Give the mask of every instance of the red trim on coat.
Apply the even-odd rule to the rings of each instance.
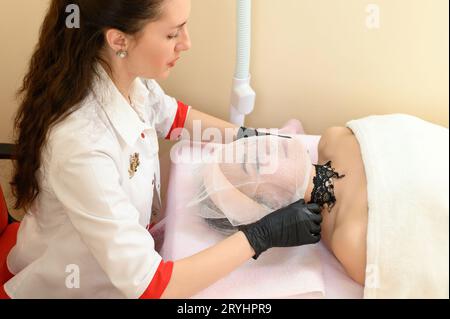
[[[4,289],[4,285],[0,285],[0,300],[11,299],[6,293]]]
[[[173,262],[167,262],[161,261],[161,262],[150,284],[146,290],[140,298],[141,299],[160,299],[163,293],[167,287],[171,278],[173,270]]]
[[[184,128],[187,117],[188,112],[189,110],[189,106],[179,101],[177,101],[178,103],[178,107],[176,115],[174,121],[170,130],[165,139],[168,140],[175,140],[179,138],[181,134],[183,128]]]

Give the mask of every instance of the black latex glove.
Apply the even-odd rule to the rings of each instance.
[[[260,132],[257,130],[252,128],[240,127],[237,134],[236,140],[243,139],[241,138],[246,138],[256,136],[275,136],[283,138],[292,138],[289,136],[287,136],[272,134],[264,132]]]
[[[284,208],[278,210],[266,216],[260,220],[252,224],[239,226],[239,230],[243,232],[246,236],[255,253],[254,259],[257,259],[261,253],[272,247],[287,247],[298,246],[317,243],[321,238],[321,227],[322,217],[320,213],[322,209],[316,204],[308,204],[302,199]]]

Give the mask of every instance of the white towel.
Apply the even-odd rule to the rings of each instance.
[[[367,242],[367,265],[364,298],[449,298],[449,133],[447,129],[408,115],[395,114],[384,116],[374,116],[350,122],[346,125],[353,131],[360,144],[367,179],[369,212]]]

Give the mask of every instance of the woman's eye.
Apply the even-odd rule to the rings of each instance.
[[[170,35],[169,34],[168,39],[174,39],[178,37],[180,35],[178,33],[174,35]]]

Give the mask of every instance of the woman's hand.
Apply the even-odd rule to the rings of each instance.
[[[239,230],[243,232],[246,236],[255,253],[254,259],[257,259],[261,253],[272,247],[287,247],[298,246],[317,243],[321,238],[321,227],[322,217],[320,213],[322,209],[316,204],[308,204],[302,199],[284,208],[278,210],[266,216],[257,222],[249,225],[240,226]]]
[[[293,137],[282,135],[274,134],[263,131],[258,131],[257,129],[242,127],[240,127],[237,133],[236,140],[257,136],[274,136],[282,138],[287,138],[289,139]]]

